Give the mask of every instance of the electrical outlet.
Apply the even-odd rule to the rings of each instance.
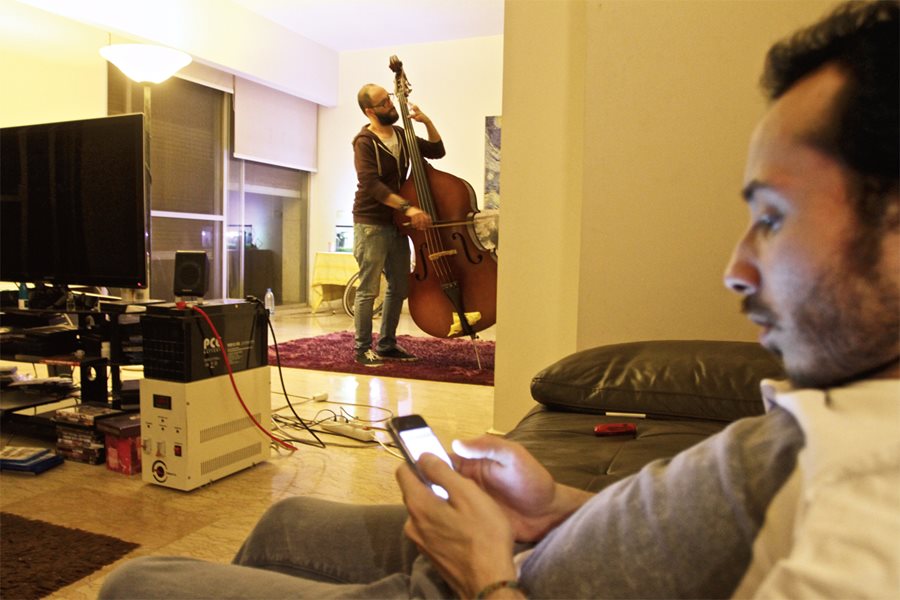
[[[375,437],[373,431],[364,427],[348,423],[330,421],[321,423],[321,427],[325,430],[337,434],[344,435],[363,442],[374,441]]]

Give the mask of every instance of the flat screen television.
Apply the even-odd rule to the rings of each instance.
[[[149,211],[145,183],[149,175],[145,173],[142,113],[102,118],[0,128],[0,280],[65,285],[73,284],[138,289],[146,288],[149,280]]]

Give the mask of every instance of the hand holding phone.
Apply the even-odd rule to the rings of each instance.
[[[388,430],[407,461],[422,481],[430,485],[435,494],[447,500],[449,496],[445,489],[428,481],[422,474],[417,465],[418,458],[424,453],[430,453],[442,459],[453,469],[453,464],[447,452],[431,429],[420,415],[409,415],[392,418],[388,424]]]

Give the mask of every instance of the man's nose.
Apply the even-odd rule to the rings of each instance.
[[[727,288],[738,294],[745,296],[754,294],[758,291],[760,283],[760,275],[756,266],[748,257],[746,253],[746,249],[743,245],[739,245],[735,250],[726,268],[724,275],[724,283]]]

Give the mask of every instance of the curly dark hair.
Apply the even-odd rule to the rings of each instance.
[[[811,141],[820,149],[839,159],[856,173],[858,193],[857,213],[864,225],[875,227],[897,227],[897,210],[888,211],[892,199],[896,203],[900,170],[900,121],[897,116],[900,102],[900,4],[898,0],[852,1],[840,5],[820,21],[775,44],[768,52],[761,84],[771,101],[779,98],[799,80],[827,64],[837,65],[848,77],[848,81],[833,106],[834,116],[826,131],[817,132]]]

